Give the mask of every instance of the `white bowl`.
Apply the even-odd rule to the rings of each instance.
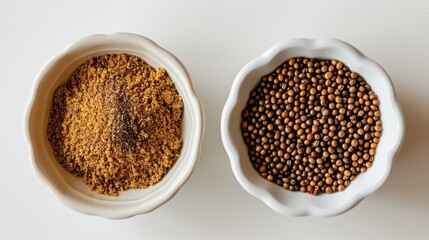
[[[124,218],[152,211],[173,197],[190,176],[197,162],[200,152],[200,146],[204,129],[203,113],[200,102],[193,90],[189,76],[185,68],[178,59],[146,37],[127,33],[116,33],[107,35],[93,35],[82,38],[69,46],[60,54],[48,62],[37,76],[26,111],[25,121],[25,132],[30,150],[30,157],[32,165],[35,171],[62,201],[71,208],[81,213],[115,219]],[[109,53],[126,53],[138,56],[155,68],[162,66],[167,70],[184,102],[184,109],[182,126],[183,130],[182,136],[183,140],[180,157],[171,169],[160,182],[146,189],[134,189],[120,192],[118,197],[105,196],[89,190],[81,177],[76,177],[61,167],[54,157],[52,149],[47,137],[47,128],[53,93],[56,88],[65,83],[76,68],[90,58]]]
[[[390,172],[394,158],[402,143],[404,134],[404,125],[402,113],[396,99],[393,87],[388,75],[378,64],[347,43],[333,39],[290,39],[273,46],[262,55],[247,64],[238,74],[232,86],[231,91],[223,110],[221,122],[221,129],[223,144],[229,156],[232,168],[236,178],[245,190],[265,203],[274,210],[282,214],[294,216],[333,216],[344,212],[352,208],[364,198],[379,189],[385,181]],[[257,84],[262,76],[268,74],[289,58],[300,57],[337,59],[343,62],[352,70],[358,73],[367,81],[378,96],[381,103],[380,109],[382,113],[383,131],[372,167],[365,173],[359,175],[344,191],[331,194],[323,194],[316,196],[300,192],[292,192],[266,180],[254,169],[249,159],[247,149],[242,137],[240,124],[241,120],[241,112],[244,108],[250,92]]]

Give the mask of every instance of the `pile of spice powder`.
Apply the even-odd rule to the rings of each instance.
[[[67,83],[56,89],[53,98],[53,104],[50,114],[48,129],[48,138],[52,146],[56,159],[67,170],[77,176],[83,176],[83,180],[91,189],[99,193],[116,197],[119,191],[134,188],[146,188],[160,181],[164,175],[168,172],[179,157],[181,144],[181,126],[183,107],[183,102],[175,87],[174,83],[163,68],[154,69],[138,57],[125,54],[106,54],[89,60],[77,68]]]

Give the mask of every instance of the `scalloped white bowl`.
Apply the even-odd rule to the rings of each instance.
[[[27,107],[24,123],[26,137],[30,151],[30,160],[37,175],[41,177],[59,199],[69,207],[81,213],[115,219],[125,218],[152,211],[173,197],[190,176],[199,158],[201,142],[204,130],[204,122],[203,111],[199,100],[193,90],[190,78],[183,64],[173,55],[149,39],[139,35],[127,33],[115,33],[107,35],[91,35],[83,38],[71,44],[61,53],[46,64],[36,78]],[[126,53],[138,56],[155,68],[163,66],[174,82],[179,94],[183,97],[184,109],[182,127],[182,135],[183,143],[180,157],[171,169],[160,182],[146,189],[133,189],[121,192],[116,198],[102,195],[89,190],[89,187],[84,184],[81,177],[75,177],[60,166],[54,157],[52,149],[47,137],[47,127],[49,114],[52,103],[52,96],[55,89],[66,82],[77,67],[90,58],[108,53]]]
[[[402,143],[404,135],[404,124],[401,110],[397,102],[391,80],[382,67],[352,46],[342,41],[334,39],[290,39],[273,46],[262,55],[250,62],[239,72],[232,85],[230,93],[222,113],[221,126],[222,141],[229,157],[234,175],[243,188],[252,195],[260,199],[274,210],[282,214],[294,216],[334,216],[349,210],[370,194],[380,188],[387,178],[391,170],[394,159]],[[257,84],[262,76],[268,74],[285,61],[290,58],[299,56],[313,58],[337,59],[343,62],[352,70],[360,74],[370,85],[381,101],[380,110],[382,114],[383,130],[372,167],[365,173],[359,175],[344,191],[331,194],[323,194],[315,196],[305,193],[289,191],[261,177],[253,167],[249,159],[247,149],[242,137],[240,125],[241,119],[241,112],[245,107],[250,92]]]

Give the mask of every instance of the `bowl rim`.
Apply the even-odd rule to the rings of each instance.
[[[301,38],[292,38],[277,43],[271,47],[262,54],[249,62],[240,70],[233,82],[226,102],[222,111],[221,124],[221,136],[224,147],[229,157],[232,170],[237,180],[246,191],[255,197],[261,200],[272,209],[281,214],[293,216],[334,216],[346,212],[355,206],[366,197],[374,192],[382,186],[386,180],[391,170],[395,158],[403,142],[405,131],[405,125],[402,111],[398,103],[391,79],[385,70],[377,63],[365,55],[356,48],[349,44],[341,40],[332,38],[319,38],[315,39]],[[349,54],[354,58],[363,61],[374,69],[386,79],[387,88],[390,105],[398,123],[398,136],[393,145],[387,152],[387,170],[380,180],[364,191],[360,191],[355,197],[339,206],[327,208],[323,208],[315,206],[308,206],[300,208],[295,208],[282,203],[272,196],[268,190],[254,184],[244,174],[239,163],[245,157],[240,157],[238,149],[232,141],[229,123],[234,109],[238,101],[240,87],[249,73],[266,65],[271,63],[282,52],[291,48],[303,48],[312,50],[323,49],[321,48],[334,47]]]
[[[82,37],[69,44],[58,54],[50,58],[42,67],[36,76],[30,91],[29,98],[25,106],[23,124],[23,133],[26,144],[29,151],[29,160],[34,172],[43,183],[48,186],[52,193],[64,204],[75,211],[88,215],[98,216],[111,219],[122,219],[131,217],[140,214],[148,213],[156,209],[174,197],[180,189],[191,176],[199,160],[201,153],[201,145],[205,130],[204,112],[202,106],[201,101],[195,93],[190,76],[182,62],[174,55],[147,37],[138,34],[123,32],[117,32],[108,34],[93,34]],[[163,59],[169,62],[169,66],[173,66],[183,80],[181,85],[187,92],[186,97],[192,107],[191,110],[195,123],[194,128],[196,133],[191,137],[195,138],[195,147],[190,148],[192,151],[187,159],[190,163],[189,167],[183,167],[179,177],[161,187],[158,195],[154,196],[155,200],[148,206],[141,206],[137,199],[133,201],[137,204],[127,208],[122,206],[120,209],[110,209],[106,212],[106,208],[91,206],[77,200],[72,196],[65,194],[63,190],[57,188],[48,178],[41,167],[39,166],[32,141],[30,125],[32,111],[39,85],[57,61],[61,59],[69,53],[90,45],[94,46],[108,42],[138,43],[154,52]],[[67,191],[77,191],[72,188]],[[105,201],[98,199],[95,201]]]

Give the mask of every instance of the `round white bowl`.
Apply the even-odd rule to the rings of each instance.
[[[382,186],[391,171],[393,160],[402,143],[404,135],[404,125],[402,113],[396,99],[392,83],[388,75],[381,66],[347,43],[333,39],[290,39],[273,46],[262,55],[247,64],[238,74],[232,85],[231,91],[223,110],[221,122],[221,130],[223,143],[230,159],[231,165],[235,176],[243,188],[251,194],[264,202],[274,210],[282,214],[294,216],[333,216],[344,212],[352,208],[368,195],[374,192]],[[381,103],[380,108],[382,114],[383,130],[372,167],[368,169],[366,173],[360,174],[344,191],[331,194],[323,194],[315,196],[306,193],[289,191],[263,178],[253,167],[249,159],[247,148],[242,138],[240,125],[241,119],[241,113],[245,106],[250,93],[260,80],[262,76],[268,74],[289,58],[300,57],[337,59],[343,62],[352,70],[358,73],[367,81],[378,96]]]
[[[128,33],[116,33],[107,35],[91,35],[83,38],[71,44],[60,54],[48,62],[37,76],[26,111],[25,122],[25,133],[30,151],[30,157],[32,165],[35,171],[62,201],[71,208],[81,213],[115,219],[126,218],[138,214],[146,213],[155,209],[173,197],[190,176],[198,160],[200,152],[200,147],[204,129],[204,121],[202,108],[199,99],[194,93],[188,73],[180,61],[170,53],[147,38],[142,36]],[[133,189],[121,192],[118,197],[111,197],[99,194],[90,190],[83,182],[82,177],[76,177],[62,168],[55,158],[50,144],[47,138],[47,128],[53,93],[56,88],[65,83],[76,68],[90,58],[109,53],[125,53],[134,55],[141,58],[154,68],[163,67],[167,70],[184,102],[184,110],[182,124],[183,131],[182,135],[183,143],[180,157],[171,169],[160,182],[146,189]]]

